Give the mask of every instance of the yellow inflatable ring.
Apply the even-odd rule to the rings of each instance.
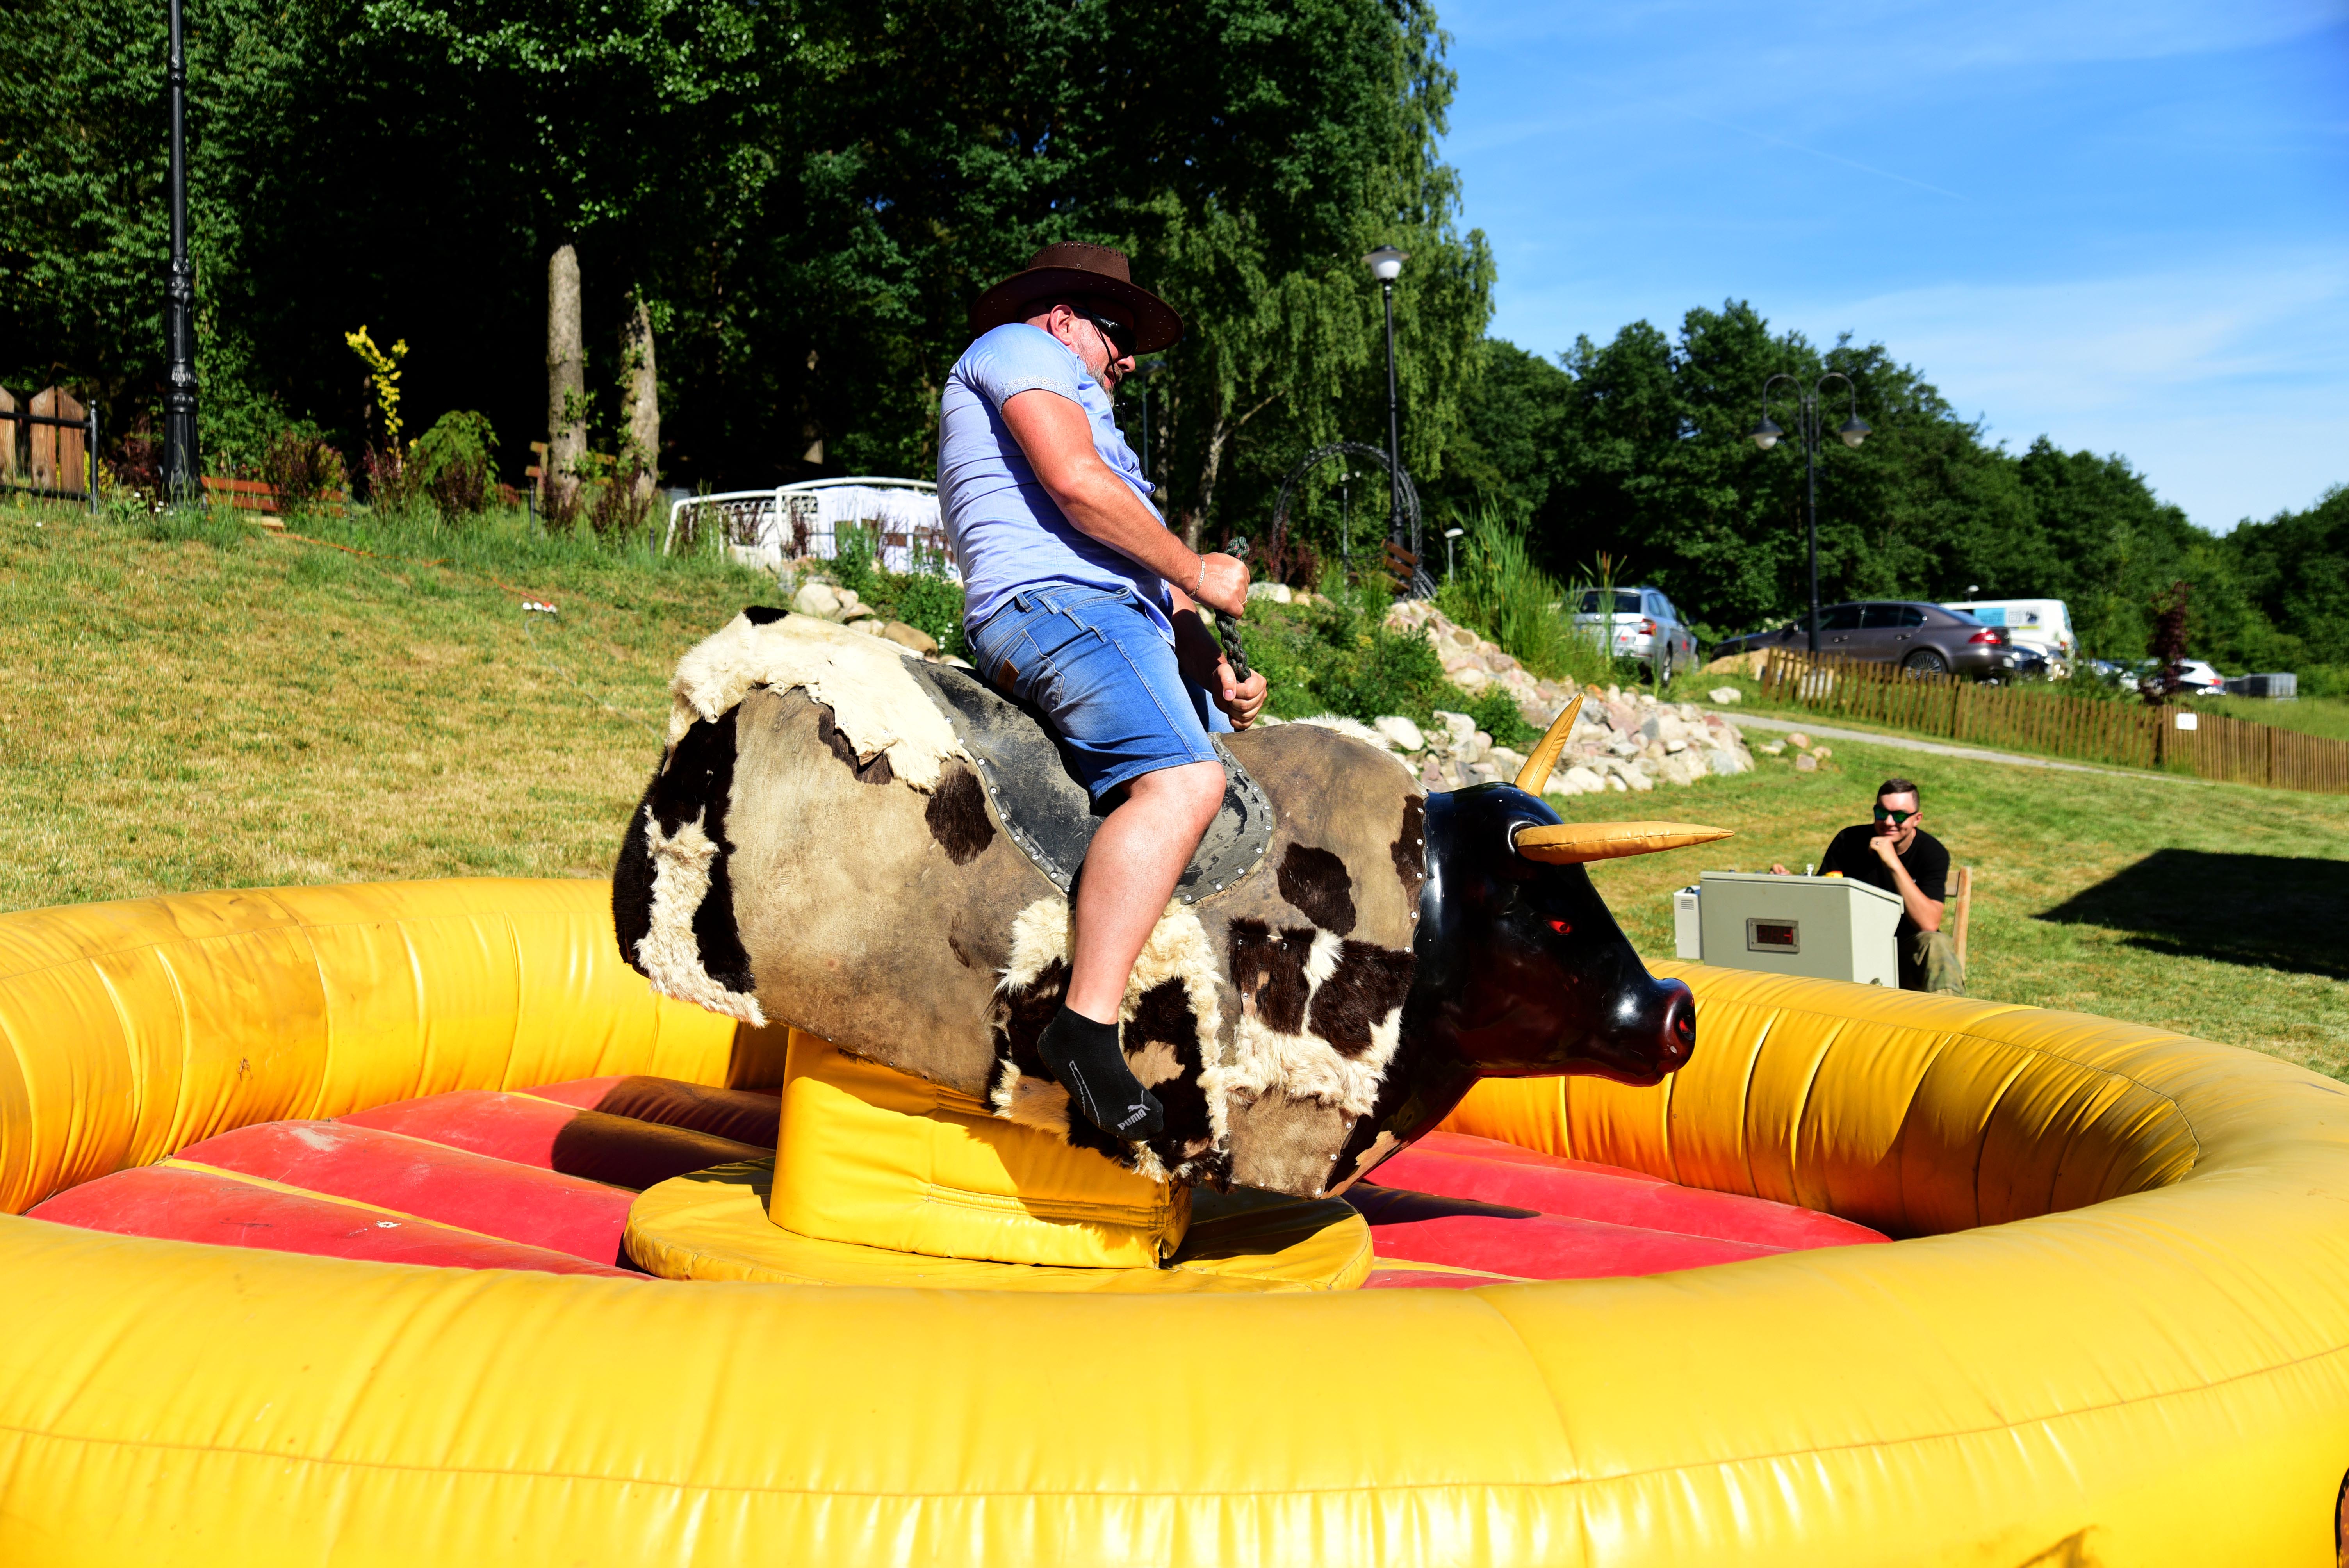
[[[1700,1184],[1795,1200],[1917,1239],[1651,1276],[1447,1291],[1139,1296],[708,1284],[423,1268],[128,1238],[0,1217],[0,1562],[45,1564],[884,1563],[2308,1564],[2333,1563],[2334,1500],[2349,1459],[2349,1088],[2258,1055],[2085,1016],[1690,968],[1703,1021],[1696,1063],[1655,1091],[1548,1081],[1482,1089],[1458,1124]],[[0,1196],[7,1209],[248,1121],[326,1115],[411,1095],[627,1071],[723,1082],[738,1044],[721,1021],[653,1000],[616,955],[597,884],[486,881],[198,895],[0,916]]]

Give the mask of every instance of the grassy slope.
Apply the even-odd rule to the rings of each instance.
[[[696,563],[655,568],[506,535],[350,542],[451,563],[427,567],[224,530],[160,540],[116,521],[0,508],[0,908],[224,886],[488,873],[601,876],[658,749],[667,673],[682,649],[773,588],[751,574]],[[1836,828],[1859,818],[1878,777],[1903,771],[1923,783],[1931,828],[1980,872],[1973,933],[1975,995],[2105,1013],[2254,1047],[2349,1078],[2349,800],[2150,778],[2086,776],[1965,763],[1848,742],[1816,776],[1769,762],[1763,773],[1614,804],[1628,812],[1714,821],[1740,833],[1723,846],[1596,867],[1594,876],[1642,952],[1671,953],[1669,892],[1703,869],[1814,860]],[[561,604],[559,618],[524,620],[518,590]]]
[[[172,540],[73,512],[0,512],[0,726],[9,740],[0,779],[0,908],[225,886],[472,874],[605,875],[625,819],[659,753],[667,676],[679,652],[755,599],[773,599],[772,581],[697,562],[658,571],[517,538],[409,540],[406,555],[474,558],[475,565],[420,566],[254,535],[236,525]],[[558,617],[527,616],[502,582],[561,606]]]

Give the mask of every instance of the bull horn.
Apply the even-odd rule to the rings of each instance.
[[[1574,722],[1583,701],[1583,695],[1578,692],[1546,732],[1514,781],[1516,788],[1537,796],[1543,794],[1549,778],[1569,738]]]
[[[1632,856],[1690,846],[1733,836],[1732,830],[1700,825],[1661,821],[1578,823],[1529,826],[1521,829],[1512,837],[1513,849],[1524,858],[1545,863],[1571,864]]]

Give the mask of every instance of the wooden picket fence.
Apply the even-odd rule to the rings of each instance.
[[[2025,687],[1984,686],[1952,675],[1916,675],[1897,665],[1773,650],[1760,673],[1764,696],[1826,715],[1865,720],[1969,744],[2032,751],[2106,765],[2178,771],[2206,779],[2322,793],[2349,793],[2349,744],[2217,714],[2076,697]]]

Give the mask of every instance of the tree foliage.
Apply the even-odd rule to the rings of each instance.
[[[1784,372],[1807,390],[1832,370],[1851,380],[1827,383],[1822,409],[1826,434],[1817,464],[1820,591],[1824,601],[1857,597],[2053,597],[2066,600],[2086,648],[2116,658],[2142,657],[2154,625],[2153,598],[2178,579],[2197,584],[2189,635],[2196,653],[2238,665],[2349,658],[2340,612],[2349,611],[2349,572],[2334,564],[2349,542],[2349,506],[2338,490],[2315,510],[2213,536],[2160,500],[2125,458],[2061,450],[2043,437],[2019,455],[1986,441],[1916,368],[1899,363],[1885,346],[1842,340],[1822,350],[1796,333],[1775,333],[1749,304],[1689,311],[1675,335],[1636,322],[1603,346],[1583,337],[1553,366],[1505,343],[1488,343],[1438,500],[1446,516],[1467,517],[1484,500],[1525,521],[1544,566],[1562,576],[1583,576],[1601,552],[1615,557],[1625,578],[1657,584],[1711,632],[1723,634],[1795,616],[1807,602],[1804,461],[1787,387],[1781,383],[1770,407],[1789,436],[1766,453],[1749,441],[1766,380]],[[1873,429],[1860,449],[1846,449],[1832,434],[1853,408]]]
[[[1154,386],[1153,459],[1171,512],[1215,531],[1247,524],[1305,444],[1383,427],[1383,359],[1377,294],[1356,257],[1384,242],[1414,253],[1397,306],[1413,464],[1440,469],[1487,313],[1491,266],[1480,236],[1456,233],[1457,184],[1433,150],[1454,84],[1425,0],[1219,0],[1173,8],[1123,0],[802,0],[780,5],[712,0],[189,0],[191,138],[206,458],[251,463],[277,427],[304,420],[357,449],[367,400],[342,342],[360,324],[411,346],[406,390],[424,424],[450,407],[485,411],[513,469],[544,421],[544,258],[568,242],[582,260],[596,441],[615,438],[620,324],[641,293],[660,338],[665,472],[684,483],[750,487],[823,469],[922,473],[935,462],[935,406],[977,295],[1045,242],[1076,238],[1122,245],[1192,324]],[[0,319],[12,348],[0,374],[95,382],[110,410],[152,403],[160,389],[161,9],[32,0],[1,19]]]

